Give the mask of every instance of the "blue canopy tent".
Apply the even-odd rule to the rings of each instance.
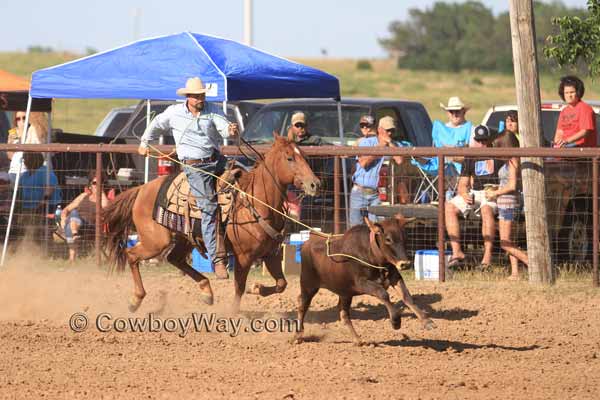
[[[167,100],[177,99],[176,92],[189,77],[199,76],[210,89],[207,95],[207,100],[214,101],[289,98],[340,98],[338,78],[319,70],[278,57],[228,39],[187,32],[143,40],[56,66],[33,72],[30,94],[34,98],[129,98]]]
[[[66,63],[36,71],[32,76],[26,118],[27,127],[32,98],[128,98],[147,99],[149,108],[149,100],[177,100],[176,90],[182,86],[188,77],[199,76],[208,87],[207,100],[212,101],[289,98],[334,98],[338,104],[339,135],[343,139],[339,82],[336,77],[314,68],[281,58],[231,40],[189,32],[175,34],[142,40]],[[3,266],[19,180],[18,174],[14,190],[2,257],[0,264]],[[344,178],[344,190],[347,195],[347,183]]]

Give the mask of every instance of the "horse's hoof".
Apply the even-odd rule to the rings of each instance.
[[[260,290],[262,286],[261,284],[255,283],[252,287],[248,288],[247,288],[246,292],[247,294],[260,295]]]
[[[438,327],[436,325],[431,319],[426,319],[423,324],[423,328],[426,330],[431,330]]]
[[[303,342],[304,341],[302,336],[294,336],[290,341],[291,344],[296,345],[302,344]]]
[[[214,299],[212,294],[209,294],[201,293],[200,296],[201,301],[208,305],[213,305],[214,303]]]
[[[128,309],[131,313],[135,313],[139,308],[143,300],[138,298],[134,296],[130,298],[128,305]]]

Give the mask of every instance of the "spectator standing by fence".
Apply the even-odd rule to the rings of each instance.
[[[595,116],[593,109],[586,103],[582,99],[585,92],[584,84],[577,76],[566,76],[561,78],[559,86],[558,93],[562,100],[566,102],[566,106],[561,111],[558,120],[557,127],[554,138],[554,147],[597,147],[597,130]]]
[[[519,178],[519,157],[513,157],[506,161],[498,171],[499,187],[485,191],[487,201],[495,201],[497,205],[499,226],[500,244],[502,248],[509,256],[511,267],[511,271],[510,280],[519,280],[519,261],[528,266],[528,258],[527,254],[516,246],[512,239],[512,223],[518,220],[520,209]],[[520,146],[515,135],[511,132],[507,125],[507,129],[496,138],[493,143],[493,147],[501,148],[504,147],[515,148]]]
[[[20,111],[15,114],[15,122],[21,125],[17,125],[17,131],[18,143],[25,144],[42,144],[47,142],[48,129],[47,114],[42,112],[31,112],[30,115],[29,127],[27,130],[27,138],[24,137],[25,131],[25,112]],[[11,160],[9,171],[11,182],[15,182],[16,175],[19,171],[19,166],[23,157],[23,153],[21,152],[8,153]],[[21,172],[25,172],[26,164],[21,168]]]
[[[370,206],[380,205],[380,201],[377,187],[379,179],[379,173],[386,157],[378,156],[359,156],[356,165],[356,170],[352,178],[354,183],[351,191],[350,200],[350,226],[359,225],[362,221],[363,210],[367,207]],[[363,138],[359,144],[359,147],[397,147],[400,146],[392,141],[392,137],[395,132],[396,127],[396,123],[393,118],[389,116],[384,116],[379,121],[377,131],[377,136]],[[403,163],[402,157],[396,156],[393,160],[399,164]],[[373,220],[377,219],[375,215],[369,214],[369,219]]]

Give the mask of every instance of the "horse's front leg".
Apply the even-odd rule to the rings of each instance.
[[[231,310],[233,314],[238,314],[240,309],[241,299],[245,291],[246,287],[247,277],[252,263],[250,258],[243,254],[239,255],[235,254],[234,276],[235,286],[235,294],[234,299]]]
[[[266,286],[257,282],[249,292],[249,293],[256,294],[263,296],[267,296],[278,293],[282,293],[287,287],[287,282],[282,270],[282,255],[281,246],[276,251],[264,259],[265,265],[270,274],[275,280],[275,286]]]

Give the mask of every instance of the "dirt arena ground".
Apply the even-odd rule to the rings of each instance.
[[[136,316],[148,319],[148,312],[165,323],[163,332],[115,332],[123,327],[115,319],[132,317],[125,305],[133,287],[129,274],[109,277],[94,267],[82,265],[66,269],[21,257],[0,274],[0,399],[30,398],[166,399],[170,398],[303,399],[323,398],[472,399],[597,399],[600,386],[600,290],[591,288],[589,281],[563,282],[552,288],[537,288],[521,282],[457,280],[446,284],[408,281],[417,304],[428,311],[438,327],[426,332],[408,309],[404,309],[401,330],[391,329],[384,307],[369,297],[356,298],[352,306],[356,330],[369,345],[354,347],[346,328],[338,322],[335,297],[325,290],[316,296],[308,318],[306,344],[290,345],[291,333],[253,333],[242,328],[237,336],[231,327],[221,326],[225,332],[184,331],[166,323],[167,318],[188,318],[194,312],[228,319],[227,307],[233,295],[233,281],[213,282],[217,303],[211,307],[199,303],[195,282],[170,270],[145,266],[142,271],[148,295]],[[291,278],[285,294],[267,299],[245,295],[242,305],[246,326],[252,318],[262,321],[293,318],[299,287],[298,278]],[[74,312],[86,313],[90,326],[79,334],[69,328],[69,318]],[[94,325],[98,314],[103,316],[101,329],[114,329],[101,333]],[[251,276],[250,283],[261,277]]]

